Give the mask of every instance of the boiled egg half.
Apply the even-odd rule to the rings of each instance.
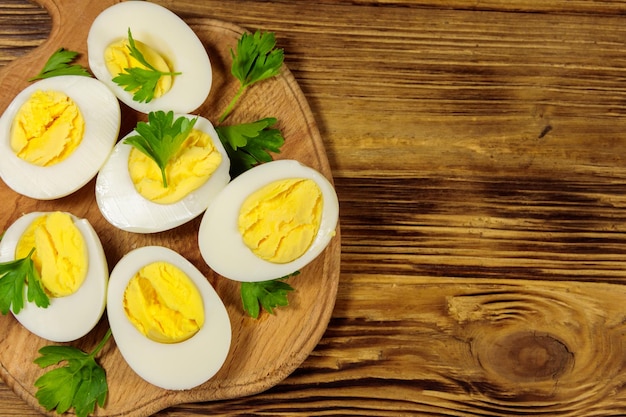
[[[209,94],[212,82],[212,67],[207,53],[202,43],[190,27],[174,13],[165,7],[145,1],[125,1],[109,7],[100,13],[93,22],[89,31],[87,41],[89,66],[94,75],[109,87],[121,101],[133,109],[145,113],[157,110],[171,110],[178,113],[187,113],[193,111],[202,104]],[[149,100],[135,97],[136,89],[132,88],[128,91],[112,79],[123,73],[128,73],[125,68],[139,68],[143,69],[151,68],[165,74],[160,77],[155,90],[154,98]],[[129,55],[128,50],[130,37],[150,66],[148,67]]]
[[[146,246],[131,251],[120,260],[111,273],[108,291],[107,313],[112,333],[120,352],[130,367],[144,380],[154,385],[165,389],[180,390],[193,388],[209,380],[222,366],[229,352],[231,340],[231,326],[227,311],[219,296],[201,272],[185,258],[171,249],[159,246]]]
[[[339,208],[337,196],[333,186],[321,173],[294,160],[277,160],[256,166],[240,175],[229,183],[204,213],[199,230],[198,239],[201,255],[213,270],[224,277],[239,281],[265,281],[284,277],[293,273],[308,264],[324,250],[336,233]]]
[[[122,230],[139,233],[151,233],[172,229],[200,215],[230,180],[230,160],[213,126],[209,120],[200,116],[184,115],[176,115],[191,120],[196,119],[194,127],[175,158],[171,160],[166,169],[167,187],[163,183],[162,175],[156,163],[130,144],[124,143],[125,138],[135,135],[134,131],[130,133],[117,144],[106,162],[98,174],[96,184],[96,202],[103,216],[113,225]]]
[[[88,220],[79,218],[67,212],[32,212],[17,219],[6,231],[0,242],[0,262],[8,262],[26,257],[32,248],[36,248],[32,257],[35,266],[39,272],[42,284],[51,301],[47,308],[43,308],[27,301],[25,287],[24,306],[14,317],[27,329],[38,336],[54,342],[66,342],[75,340],[87,334],[98,323],[105,309],[108,277],[108,266],[100,239]]]
[[[118,138],[121,114],[118,100],[104,84],[93,78],[82,76],[67,75],[44,79],[31,84],[17,95],[0,118],[0,176],[5,183],[16,192],[34,199],[49,200],[69,195],[83,186],[93,178],[104,163]]]

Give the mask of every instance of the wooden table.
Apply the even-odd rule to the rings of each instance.
[[[308,99],[325,142],[341,207],[342,254],[340,283],[334,313],[323,339],[307,360],[283,382],[262,394],[235,400],[177,406],[157,414],[162,416],[205,415],[299,415],[598,416],[626,414],[626,49],[626,1],[488,0],[290,1],[159,1],[185,18],[208,15],[251,29],[273,30],[286,53],[286,61]],[[46,11],[23,0],[0,1],[0,63],[5,64],[45,41],[51,24]],[[38,415],[4,385],[0,385],[0,415]]]

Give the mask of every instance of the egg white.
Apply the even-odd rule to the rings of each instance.
[[[277,160],[259,165],[245,172],[229,183],[208,208],[204,214],[200,225],[198,237],[199,247],[202,256],[211,269],[224,277],[238,281],[256,282],[280,278],[293,273],[308,264],[324,250],[334,235],[338,221],[339,203],[333,186],[321,173],[294,160]],[[272,182],[290,178],[305,178],[314,180],[322,192],[323,200],[323,209],[320,227],[317,235],[305,254],[290,262],[281,264],[269,262],[255,255],[244,243],[241,235],[238,230],[238,219],[240,207],[249,195],[260,188]]]
[[[96,182],[96,202],[103,216],[114,226],[122,230],[138,233],[153,233],[171,229],[185,223],[201,214],[208,206],[214,198],[230,181],[230,160],[213,126],[209,120],[200,116],[182,115],[188,118],[198,117],[193,128],[204,132],[210,136],[216,149],[222,156],[222,162],[207,181],[201,186],[178,202],[169,204],[161,204],[150,201],[137,192],[130,176],[128,168],[128,159],[132,146],[122,142],[126,137],[134,135],[134,131],[130,133],[117,144],[106,162],[98,174]]]
[[[71,214],[72,219],[84,238],[88,253],[88,268],[85,280],[79,289],[73,294],[63,297],[51,297],[49,307],[41,308],[27,301],[26,294],[26,285],[24,292],[24,308],[14,316],[26,329],[38,336],[54,342],[67,342],[75,340],[85,335],[94,328],[100,319],[105,309],[108,277],[108,267],[104,251],[97,233],[86,219],[80,219]],[[15,260],[15,249],[20,238],[30,224],[37,218],[48,213],[44,212],[31,212],[17,219],[6,231],[0,243],[0,262],[7,262]]]
[[[15,97],[0,118],[0,177],[12,189],[18,193],[34,199],[45,200],[56,199],[71,194],[89,182],[96,174],[107,158],[119,135],[121,113],[118,100],[104,84],[90,77],[66,75],[43,79],[28,86]],[[11,149],[10,140],[13,121],[19,109],[37,90],[52,90],[62,92],[71,98],[79,108],[85,122],[84,136],[79,146],[63,161],[47,167],[37,166],[21,159]]]
[[[227,357],[232,339],[230,320],[226,308],[216,292],[199,270],[185,258],[171,249],[159,246],[146,246],[131,251],[120,260],[111,273],[108,289],[107,313],[113,336],[120,352],[130,367],[144,380],[156,386],[166,389],[177,390],[190,389],[207,381],[219,371]],[[156,342],[146,337],[134,327],[125,314],[123,304],[123,295],[129,280],[144,266],[157,261],[163,261],[173,264],[181,270],[193,281],[200,293],[204,303],[205,322],[196,334],[183,342],[169,344]]]
[[[133,109],[145,113],[156,110],[173,111],[179,113],[188,113],[200,106],[208,96],[212,82],[212,70],[209,57],[204,46],[192,29],[177,15],[163,6],[145,1],[127,1],[110,6],[97,16],[89,30],[87,41],[89,66],[94,75],[108,86],[121,101]],[[173,71],[182,73],[174,77],[172,88],[165,94],[147,103],[140,103],[132,99],[132,94],[113,82],[104,60],[104,52],[110,43],[127,37],[129,27],[135,40],[143,42],[161,54],[173,67]]]

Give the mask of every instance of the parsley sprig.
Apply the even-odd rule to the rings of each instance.
[[[27,298],[28,302],[34,302],[39,307],[45,308],[49,306],[50,302],[49,298],[45,292],[38,272],[34,265],[32,258],[35,249],[33,248],[26,257],[16,260],[3,263],[0,264],[0,313],[7,314],[11,309],[15,314],[19,313],[24,306],[24,285],[27,285]]]
[[[271,127],[276,124],[277,118],[265,118],[254,122],[228,126],[217,126],[216,130],[228,154],[231,163],[230,170],[231,179],[235,177],[259,163],[272,161],[272,157],[268,152],[280,153],[280,149],[285,141],[280,130]]]
[[[256,83],[279,74],[284,60],[284,53],[282,49],[277,49],[275,35],[271,32],[263,33],[257,30],[254,34],[243,33],[238,41],[236,51],[231,50],[232,61],[231,70],[232,75],[239,81],[239,87],[236,93],[218,120],[217,133],[227,152],[231,161],[230,175],[232,179],[257,164],[264,162],[269,162],[272,158],[268,152],[280,153],[280,148],[284,143],[284,139],[280,130],[270,128],[277,123],[276,118],[270,117],[251,122],[228,126],[221,125],[230,114],[238,101],[249,87]]]
[[[108,390],[108,385],[104,369],[98,364],[95,358],[111,336],[111,331],[109,328],[107,333],[91,353],[86,353],[77,348],[70,346],[51,345],[42,347],[38,352],[42,355],[33,361],[43,368],[63,362],[67,362],[65,366],[53,369],[45,373],[36,380],[34,384],[38,389],[35,395],[41,405],[48,411],[55,409],[58,414],[62,414],[73,407],[78,417],[85,417],[94,412],[96,404],[104,408]]]
[[[168,186],[166,172],[166,167],[171,158],[176,155],[180,147],[194,127],[197,118],[189,119],[187,117],[181,116],[174,120],[174,115],[173,111],[166,112],[162,111],[157,111],[148,113],[148,122],[139,122],[135,129],[137,135],[131,136],[125,139],[124,142],[135,147],[142,152],[155,161],[161,171],[163,184],[164,188]]]
[[[91,75],[86,68],[78,64],[70,64],[78,57],[79,53],[77,52],[60,48],[50,56],[43,68],[37,75],[27,80],[29,81],[33,81],[46,78],[63,75],[77,75],[90,77]]]
[[[232,75],[239,80],[240,85],[238,90],[218,120],[218,124],[221,124],[230,114],[238,101],[247,89],[252,85],[260,81],[273,77],[279,73],[284,60],[284,51],[281,49],[276,49],[276,43],[275,34],[271,32],[264,32],[257,31],[253,34],[243,33],[237,43],[236,53],[231,49],[231,55],[233,60],[231,70]]]
[[[128,48],[130,56],[134,58],[147,68],[132,67],[124,68],[124,71],[111,80],[127,91],[133,93],[133,100],[140,102],[150,102],[154,97],[155,92],[159,79],[164,76],[173,76],[180,75],[180,72],[164,72],[157,69],[147,61],[141,52],[137,49],[130,27],[128,30]]]
[[[292,286],[284,281],[288,278],[299,274],[299,270],[290,275],[278,279],[256,282],[241,282],[240,291],[243,307],[247,314],[253,318],[259,318],[260,310],[262,308],[271,314],[274,314],[274,309],[278,307],[288,305],[288,293],[294,290]]]

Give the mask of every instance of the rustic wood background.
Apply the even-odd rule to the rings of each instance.
[[[270,415],[595,416],[626,415],[626,51],[626,1],[510,0],[462,1],[419,0],[229,1],[158,0],[187,20],[206,15],[248,28],[275,31],[288,63],[308,99],[326,145],[341,206],[342,258],[338,297],[330,325],[313,354],[289,378],[263,394],[229,401],[183,405],[160,412],[157,416],[212,415]],[[47,11],[25,0],[1,0],[0,5],[0,65],[10,62],[43,42],[51,29]],[[4,385],[0,385],[0,414],[6,417],[38,415]]]

